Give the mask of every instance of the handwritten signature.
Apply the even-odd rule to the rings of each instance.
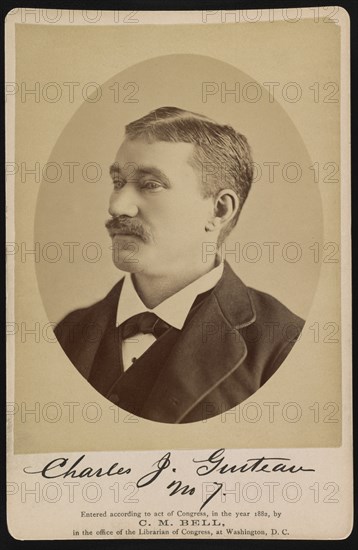
[[[204,459],[193,458],[192,463],[197,464],[195,472],[198,477],[206,476],[214,473],[220,475],[234,474],[238,473],[243,474],[252,472],[296,474],[300,472],[314,472],[314,468],[306,468],[301,465],[297,466],[291,463],[291,459],[284,457],[260,457],[250,458],[240,465],[227,463],[225,457],[225,449],[218,449]],[[60,457],[50,461],[40,470],[33,471],[30,467],[24,468],[25,474],[39,474],[46,479],[63,478],[90,478],[94,477],[99,478],[130,474],[133,468],[120,466],[117,462],[113,464],[108,468],[94,468],[90,466],[83,467],[83,462],[87,456],[84,454],[71,463],[68,458]],[[136,483],[138,488],[143,488],[157,482],[158,478],[163,477],[163,472],[169,468],[173,474],[177,472],[172,463],[172,453],[168,452],[152,465],[151,470],[140,477]],[[166,487],[169,491],[169,497],[179,494],[191,496],[196,493],[196,487],[186,484],[180,478],[170,482]],[[217,481],[212,481],[216,488],[201,505],[200,511],[221,491],[224,484]]]

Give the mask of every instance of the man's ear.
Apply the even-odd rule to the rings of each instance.
[[[215,200],[214,205],[214,211],[212,219],[208,221],[206,227],[206,231],[214,231],[218,230],[220,232],[222,228],[228,224],[236,215],[238,211],[240,204],[239,198],[233,190],[229,189],[225,189],[220,191]]]

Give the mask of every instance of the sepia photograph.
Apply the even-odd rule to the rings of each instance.
[[[289,353],[305,322],[272,296],[247,287],[220,256],[220,246],[236,224],[252,184],[253,164],[250,147],[246,137],[227,125],[220,124],[205,116],[175,107],[161,107],[126,126],[124,140],[109,170],[113,183],[108,210],[110,217],[106,224],[113,248],[113,263],[120,270],[129,273],[113,287],[104,299],[89,307],[71,312],[55,329],[55,334],[70,360],[95,389],[115,404],[136,415],[155,421],[174,423],[199,421],[234,407],[258,390],[276,371]],[[98,336],[89,342],[85,338],[87,327],[95,329]],[[208,242],[213,245],[210,261],[202,262]],[[264,331],[270,324],[273,329],[270,333]]]
[[[6,15],[6,95],[7,305],[7,512],[10,537],[23,540],[190,539],[326,540],[347,538],[352,528],[350,138],[349,14],[342,6],[265,9],[153,11],[15,8]]]

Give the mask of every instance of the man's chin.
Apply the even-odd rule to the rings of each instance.
[[[141,253],[141,246],[143,243],[139,237],[132,235],[117,234],[117,235],[112,236],[112,259],[114,264],[119,270],[132,273],[143,271],[140,259]]]
[[[137,263],[131,263],[127,261],[120,262],[116,261],[114,261],[114,263],[115,267],[121,271],[129,273],[139,273],[143,271],[143,268],[139,262]]]
[[[111,235],[112,243],[120,243],[123,245],[124,242],[137,242],[141,240],[139,236],[129,233],[128,234],[124,233],[115,233]]]

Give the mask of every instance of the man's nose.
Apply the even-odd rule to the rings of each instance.
[[[108,212],[113,217],[124,216],[135,217],[138,213],[138,207],[135,198],[135,194],[126,184],[122,189],[113,191],[110,197],[109,203],[109,207]]]

